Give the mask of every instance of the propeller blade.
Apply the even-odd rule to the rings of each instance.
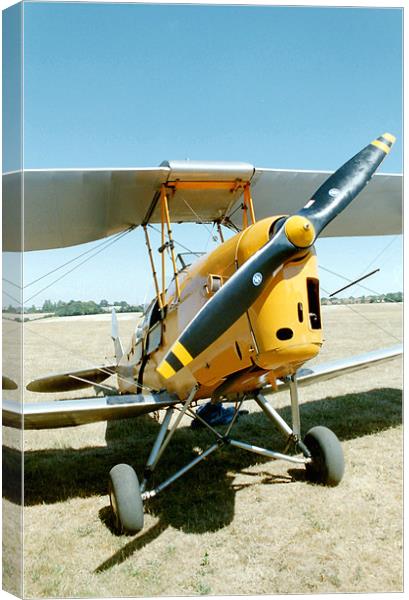
[[[396,140],[395,136],[385,132],[383,135],[374,140],[347,162],[325,181],[303,208],[297,214],[307,217],[313,225],[315,229],[316,236],[343,210],[349,205],[368,183]]]
[[[210,345],[243,315],[259,296],[275,271],[302,249],[311,247],[317,237],[329,222],[350,204],[369,181],[382,161],[389,152],[395,140],[391,134],[385,133],[363,149],[326,180],[307,203],[298,213],[283,220],[281,227],[270,240],[243,264],[227,282],[199,311],[167,353],[157,368],[158,373],[167,379],[187,365]]]

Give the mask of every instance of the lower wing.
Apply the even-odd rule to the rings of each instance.
[[[177,396],[165,392],[148,394],[116,395],[95,398],[91,398],[22,404],[14,401],[3,400],[3,425],[16,428],[35,429],[47,429],[87,424],[94,422],[134,417],[163,409],[181,402]],[[307,385],[320,381],[324,381],[351,372],[361,370],[392,359],[401,355],[403,350],[402,345],[398,345],[385,349],[373,351],[368,353],[300,369],[297,374],[298,385]],[[287,384],[279,381],[278,390],[284,389]],[[267,392],[272,388],[266,387],[264,391]]]

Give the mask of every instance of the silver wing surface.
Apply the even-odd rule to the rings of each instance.
[[[354,202],[333,221],[328,226],[321,235],[325,237],[332,237],[398,234],[402,232],[402,176],[398,174],[376,174]],[[259,219],[275,214],[291,214],[299,210],[329,176],[331,172],[322,172],[264,169],[255,169],[251,187],[256,216]],[[232,221],[240,228],[241,220],[241,215],[238,209],[232,217]],[[232,210],[237,210],[237,204]]]
[[[160,222],[159,192],[162,184],[178,181],[223,182],[250,181],[257,219],[274,214],[291,214],[300,208],[328,176],[329,172],[260,169],[246,163],[179,161],[168,161],[156,168],[30,170],[7,173],[3,176],[3,247],[4,251],[39,250],[70,246],[100,239],[141,224]],[[326,236],[375,235],[400,233],[402,229],[402,175],[375,174],[372,181],[349,208],[324,231]],[[172,222],[210,222],[228,219],[241,228],[241,216],[242,190],[228,188],[208,190],[179,189],[169,202]],[[21,244],[21,220],[18,215],[24,202],[24,240]]]
[[[3,424],[12,427],[21,428],[23,420],[25,429],[46,429],[85,424],[100,421],[135,417],[162,409],[176,404],[181,401],[175,396],[165,393],[111,396],[106,397],[55,401],[24,404],[24,413],[21,409],[20,403],[3,400]],[[398,345],[387,349],[383,349],[344,359],[321,364],[310,368],[301,368],[297,374],[298,385],[306,385],[322,381],[388,361],[402,354],[402,346]],[[287,385],[281,382],[278,389],[284,389]],[[264,388],[267,393],[270,388]]]
[[[116,395],[97,398],[92,398],[32,403],[26,403],[22,412],[20,403],[3,400],[3,425],[22,429],[22,422],[24,417],[24,429],[47,429],[81,425],[100,421],[121,419],[139,416],[171,406],[180,402],[177,397],[166,393],[150,394]]]
[[[401,343],[391,347],[373,351],[347,358],[330,361],[326,363],[318,364],[311,367],[303,367],[297,373],[297,379],[298,385],[303,386],[309,385],[314,383],[328,380],[349,373],[362,370],[393,359],[403,354],[403,347]],[[278,390],[286,389],[289,385],[283,382],[279,382]]]

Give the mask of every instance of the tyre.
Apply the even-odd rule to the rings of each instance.
[[[144,519],[143,503],[137,476],[134,470],[130,465],[124,464],[118,464],[112,468],[109,474],[109,493],[111,505],[117,531],[132,534],[139,532],[143,529]]]
[[[330,486],[335,486],[339,484],[342,479],[344,472],[344,459],[342,447],[336,435],[328,428],[321,426],[316,426],[309,430],[304,439],[304,443],[310,452],[312,458],[312,462],[306,464],[307,477],[311,482]]]

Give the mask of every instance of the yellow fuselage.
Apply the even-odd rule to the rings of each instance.
[[[223,397],[250,391],[267,384],[275,385],[276,379],[293,373],[306,361],[317,355],[322,344],[322,335],[316,255],[313,249],[304,250],[275,273],[259,297],[245,314],[210,346],[188,365],[169,379],[163,379],[155,370],[169,348],[200,309],[235,272],[251,256],[269,241],[273,225],[279,217],[270,217],[255,223],[222,244],[179,275],[180,301],[176,300],[175,287],[172,283],[167,291],[166,302],[167,310],[162,326],[161,345],[144,361],[143,384],[154,389],[166,389],[182,398],[198,383],[197,398]],[[124,391],[131,391],[129,385],[120,384]],[[134,370],[135,376],[138,369],[135,364]]]

